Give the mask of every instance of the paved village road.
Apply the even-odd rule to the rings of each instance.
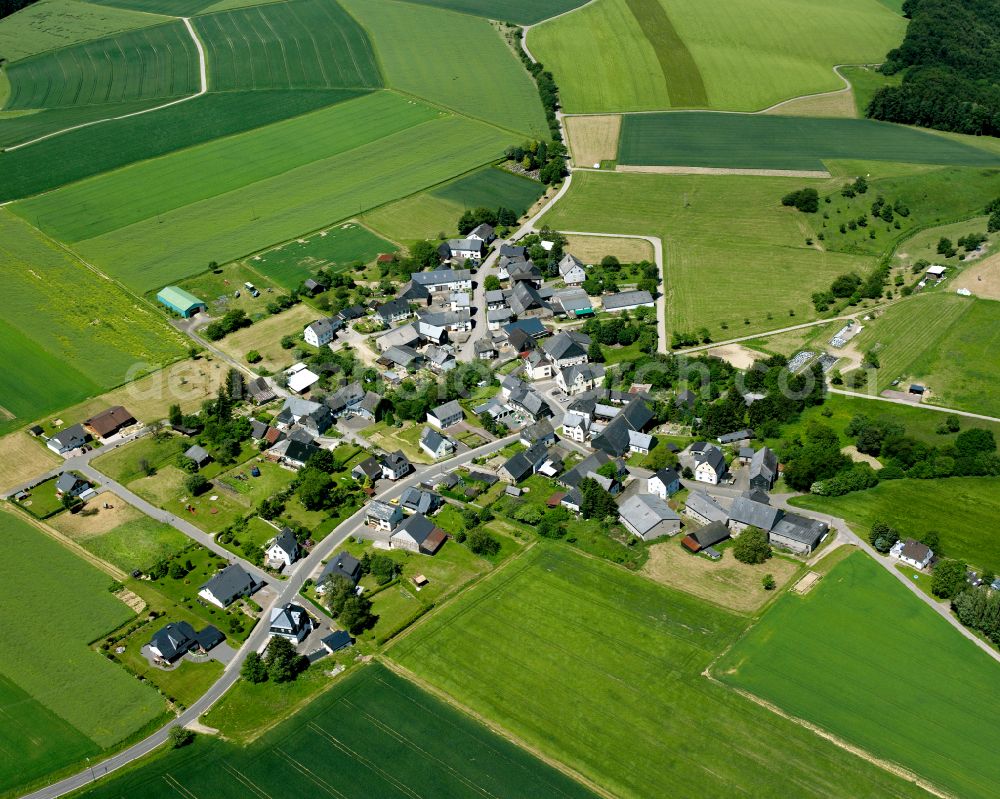
[[[94,780],[128,765],[148,754],[166,742],[171,728],[191,724],[212,707],[237,680],[241,666],[249,652],[261,650],[266,644],[268,636],[268,626],[266,622],[271,608],[299,600],[299,591],[304,583],[363,522],[364,512],[362,508],[331,531],[312,551],[287,580],[271,584],[277,591],[274,601],[262,610],[261,619],[246,641],[226,667],[223,674],[204,695],[179,716],[142,741],[70,777],[26,795],[22,799],[53,799],[84,787]],[[399,497],[407,488],[415,486],[424,478],[439,471],[450,470],[470,463],[473,459],[502,448],[519,439],[515,434],[466,452],[447,461],[428,466],[417,467],[411,475],[393,484],[378,497],[386,501]]]

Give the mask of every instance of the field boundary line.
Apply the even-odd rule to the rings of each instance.
[[[94,120],[49,133],[31,140],[0,149],[0,152],[11,152],[72,131],[108,122],[126,119],[171,107],[197,98],[206,94],[208,90],[207,71],[207,66],[204,48],[189,18],[181,16],[182,21],[193,41],[198,54],[199,64],[200,89],[197,93],[176,99],[160,105],[127,114]]]
[[[387,658],[384,653],[375,658],[389,670],[481,724],[494,733],[584,786],[605,799],[617,799],[616,795],[591,780],[562,761],[549,756],[539,749],[495,722],[460,702],[452,696],[395,661]],[[949,796],[942,799],[951,799]]]
[[[709,681],[724,688],[793,723],[804,728],[853,755],[885,771],[914,784],[940,799],[958,799],[955,795],[947,793],[921,776],[894,762],[877,756],[862,747],[855,745],[814,723],[788,713],[777,705],[742,688],[722,682],[709,672],[710,666],[702,673]]]
[[[826,170],[810,170],[710,167],[706,167],[675,165],[654,165],[616,164],[615,171],[621,173],[659,174],[670,175],[724,175],[770,177],[791,177],[823,179],[831,178],[832,174]],[[583,171],[607,172],[608,170],[595,169],[591,167],[576,167]]]
[[[124,571],[101,559],[87,550],[71,538],[51,527],[43,521],[36,518],[26,511],[22,513],[16,512],[8,501],[2,504],[2,510],[17,516],[26,521],[37,529],[63,546],[82,559],[119,581],[124,581],[128,576]]]

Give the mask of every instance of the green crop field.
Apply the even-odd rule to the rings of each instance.
[[[145,27],[165,20],[146,14],[70,0],[42,0],[0,21],[0,56],[11,63],[39,53],[110,35],[131,29]]]
[[[138,569],[147,570],[158,561],[182,550],[190,544],[190,539],[172,526],[154,520],[144,516],[124,523],[106,533],[81,540],[81,545],[98,557],[128,572]]]
[[[7,570],[0,592],[4,613],[0,623],[0,714],[0,791],[8,791],[118,742],[160,715],[165,703],[153,689],[137,681],[87,646],[90,641],[128,621],[135,614],[107,590],[112,578],[83,561],[10,511],[0,513],[0,526],[6,553],[19,568]],[[37,619],[41,598],[56,611],[46,613],[44,624],[24,624],[22,619]]]
[[[248,262],[255,269],[287,289],[295,289],[321,267],[336,271],[344,271],[357,262],[369,263],[382,253],[396,252],[397,247],[359,224],[348,223],[315,233],[306,238],[291,241],[252,257]]]
[[[450,236],[455,233],[458,220],[464,210],[461,205],[424,192],[380,207],[364,215],[361,220],[383,235],[397,241],[404,242]]]
[[[183,339],[153,310],[92,273],[71,256],[5,209],[0,210],[0,273],[4,281],[7,306],[0,336],[0,357],[5,365],[0,382],[0,405],[9,412],[0,422],[1,431],[71,404],[171,361],[183,354]]]
[[[71,127],[130,113],[161,104],[162,100],[153,99],[124,103],[119,103],[99,105],[13,111],[0,111],[0,148],[32,140]],[[4,164],[5,174],[11,170],[15,159],[5,159]]]
[[[587,0],[409,0],[414,2],[502,21],[514,22],[523,25],[532,25],[554,16],[565,13],[584,4]]]
[[[363,25],[371,37],[388,85],[431,102],[535,138],[549,135],[536,87],[516,56],[489,22],[472,16],[394,0],[344,0],[344,5]]]
[[[440,112],[421,104],[412,104],[389,92],[380,92],[248,132],[237,137],[210,142],[76,184],[15,206],[24,217],[37,222],[50,234],[69,243],[92,238],[227,192],[231,192],[353,149],[441,116]]]
[[[1000,510],[1000,478],[949,478],[929,480],[891,480],[883,482],[874,488],[837,497],[804,496],[793,499],[795,505],[846,519],[865,538],[874,520],[882,518],[897,528],[903,537],[921,538],[926,532],[937,531],[941,541],[940,551],[944,556],[962,559],[979,568],[1000,572],[1000,532],[993,521]],[[963,509],[961,515],[950,512],[955,506]],[[970,419],[966,426],[975,426]]]
[[[505,207],[522,216],[544,193],[546,187],[539,182],[522,177],[498,168],[487,167],[429,192],[434,197],[453,202],[465,209],[480,207],[494,208]]]
[[[815,119],[799,117],[701,112],[624,115],[618,158],[618,163],[633,165],[675,166],[759,169],[824,170],[824,161],[832,159],[860,159],[971,166],[1000,164],[1000,155],[927,133],[914,128],[869,120],[833,118]]]
[[[749,634],[740,640],[714,670],[721,679],[750,691],[876,755],[907,767],[955,796],[994,797],[1000,776],[1000,761],[994,756],[1000,737],[995,721],[1000,711],[1000,696],[992,688],[1000,675],[998,664],[951,628],[949,624],[865,555],[856,552],[837,566],[805,597],[787,593]],[[920,701],[912,698],[919,685]]]
[[[95,2],[107,6],[130,9],[152,13],[160,13],[180,16],[197,14],[203,12],[214,4],[218,0],[92,0]]]
[[[1000,399],[994,389],[1000,373],[1000,303],[938,292],[905,300],[891,307],[864,328],[854,341],[861,352],[875,351],[880,364],[877,374],[877,386],[881,389],[888,388],[893,381],[899,379],[904,383],[918,382],[927,386],[932,393],[926,400],[934,404],[1000,416]]]
[[[802,229],[800,217],[780,207],[780,196],[805,184],[822,189],[828,182],[783,178],[732,176],[680,176],[582,172],[575,175],[570,191],[542,221],[555,229],[655,235],[664,239],[668,328],[691,332],[705,326],[716,341],[814,319],[816,314],[809,296],[814,292],[828,287],[835,276],[853,270],[865,275],[872,262],[869,258],[806,247],[805,239],[812,231]]]
[[[267,4],[197,17],[193,22],[206,47],[206,59],[210,67],[209,88],[218,91],[276,88],[372,88],[381,86],[381,79],[372,48],[364,31],[337,3],[330,0],[289,0],[289,2]]]
[[[118,34],[52,51],[14,62],[6,71],[11,84],[11,93],[6,107],[10,109],[41,108],[98,104],[183,96],[198,91],[200,84],[197,52],[193,41],[182,22],[178,21]]]
[[[376,664],[362,667],[308,704],[306,708],[246,748],[207,738],[81,793],[90,799],[140,795],[152,799],[173,797],[181,784],[185,796],[287,795],[306,796],[317,792],[340,798],[441,796],[456,797],[556,797],[574,799],[594,796],[585,788],[458,711]]]
[[[351,216],[452,177],[476,165],[495,159],[511,139],[497,129],[460,118],[442,117],[324,159],[223,194],[176,208],[74,245],[87,258],[131,286],[144,291],[204,270],[209,261],[225,262]],[[13,207],[28,217],[71,223],[82,233],[87,229],[87,217],[73,196],[79,189],[90,195],[91,210],[115,198],[108,185],[91,185],[87,181]],[[193,187],[183,186],[180,174],[163,190],[179,194],[211,189],[190,177]],[[108,176],[115,190],[126,190],[116,172]],[[143,182],[127,188],[133,192],[149,185]],[[122,216],[128,217],[130,209],[121,207]]]
[[[617,797],[732,795],[734,784],[747,796],[917,796],[918,790],[702,677],[702,670],[741,633],[747,619],[567,549],[539,544],[502,570],[472,588],[391,646],[387,656],[549,756],[557,758]],[[714,742],[710,757],[691,757],[690,748],[694,741]]]
[[[729,110],[758,110],[794,96],[838,89],[842,84],[831,69],[837,63],[869,63],[882,61],[887,51],[901,42],[906,21],[876,0],[723,0],[709,4],[695,0],[599,0],[578,11],[531,29],[527,41],[534,55],[554,72],[566,112],[575,113],[650,110],[684,107],[704,107]]]
[[[274,123],[361,96],[360,90],[333,89],[308,91],[273,91],[210,93],[168,108],[130,118],[111,121],[74,131],[16,150],[0,153],[0,168],[6,177],[0,188],[0,201],[26,197],[127,165],[251,130],[265,128]],[[0,135],[23,141],[88,120],[74,115],[88,113],[92,108],[56,109],[0,122]],[[100,111],[93,118],[103,119],[123,113],[118,106],[94,106]],[[244,140],[240,139],[228,144],[242,144]]]

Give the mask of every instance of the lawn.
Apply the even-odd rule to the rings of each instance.
[[[585,0],[410,0],[423,4],[503,21],[509,21],[524,25],[533,25],[543,20],[569,11],[584,4]]]
[[[30,56],[131,29],[145,27],[163,20],[147,14],[66,0],[44,0],[23,9],[16,14],[4,18],[0,24],[0,55],[12,63]]]
[[[502,207],[511,209],[520,217],[541,197],[546,188],[543,184],[495,167],[486,167],[431,191],[430,194],[434,197],[455,203],[464,209],[473,209],[479,207],[495,208]]]
[[[147,475],[147,467],[156,470],[170,464],[176,463],[178,456],[194,442],[179,435],[156,436],[148,435],[133,442],[96,457],[91,464],[97,470],[119,483],[126,484]]]
[[[993,797],[1000,774],[1000,762],[992,754],[999,740],[994,720],[1000,710],[997,693],[983,688],[996,683],[998,666],[869,558],[858,552],[841,563],[806,596],[786,595],[723,659],[715,670],[720,679],[756,694],[796,716],[816,724],[880,757],[904,766],[957,797]],[[913,685],[925,686],[920,703],[912,702]]]
[[[426,107],[394,98],[385,114],[355,114],[356,103],[385,104],[386,93],[320,111],[309,146],[288,148],[286,136],[275,137],[275,161],[288,161],[287,153],[313,152],[330,135],[335,154],[220,194],[225,185],[244,184],[253,153],[226,142],[224,157],[231,161],[220,183],[207,178],[217,165],[205,163],[197,176],[189,172],[202,157],[199,147],[179,154],[179,171],[169,170],[161,191],[151,192],[146,179],[173,156],[127,170],[68,187],[14,207],[30,218],[61,219],[60,236],[93,235],[88,222],[97,206],[116,206],[114,222],[105,214],[96,226],[109,231],[76,244],[76,249],[133,288],[148,290],[204,269],[208,261],[226,262],[389,201],[414,192],[497,157],[511,138],[493,127],[436,113],[433,121],[384,136],[404,119],[425,118]],[[129,195],[146,208],[137,214],[118,201]],[[343,152],[343,146],[356,136],[361,138],[354,150]],[[371,142],[374,126],[380,124],[383,137]],[[273,166],[261,163],[258,170],[271,171]],[[302,118],[280,124],[296,125]]]
[[[533,138],[548,137],[548,129],[536,87],[513,51],[488,21],[465,14],[394,0],[343,0],[343,4],[363,25],[371,37],[388,86],[466,115]]]
[[[176,796],[177,777],[182,777],[184,792],[197,796],[243,795],[249,790],[269,795],[307,795],[318,790],[345,799],[406,796],[497,797],[556,796],[573,799],[593,796],[585,788],[476,721],[375,663],[338,679],[332,687],[289,719],[245,748],[203,737],[192,747],[172,752],[80,794],[91,799],[141,795],[153,799]],[[237,705],[266,723],[266,708],[284,709],[284,701],[298,702],[317,689],[323,678],[305,673],[300,684],[235,687],[233,697],[242,692],[247,700]],[[224,703],[205,719],[230,731]],[[317,672],[330,666],[325,660],[314,667]],[[240,718],[235,718],[237,729],[247,729]]]
[[[7,431],[47,413],[63,408],[101,391],[154,370],[182,355],[182,336],[171,329],[153,309],[135,301],[116,286],[91,276],[79,261],[5,209],[0,209],[0,267],[7,307],[0,325],[0,358],[6,366],[0,381],[0,404],[8,413],[0,413],[0,431]]]
[[[859,159],[967,166],[1000,164],[1000,155],[909,127],[865,119],[811,118],[766,115],[701,112],[651,114],[628,114],[623,117],[618,164],[634,165],[796,170],[825,170],[824,161],[834,159]]]
[[[327,0],[291,0],[286,2],[229,10],[197,17],[193,22],[206,48],[206,61],[210,64],[209,87],[214,91],[277,88],[375,88],[383,84],[371,45],[363,29],[338,3]]]
[[[248,507],[255,507],[263,500],[285,489],[295,477],[295,472],[269,461],[258,459],[250,463],[238,466],[220,475],[215,481],[224,483],[245,498]],[[260,470],[260,477],[254,477],[249,474],[253,465]]]
[[[148,501],[193,524],[208,533],[216,533],[246,515],[248,509],[223,492],[211,488],[203,494],[193,497],[183,488],[187,473],[172,464],[161,467],[154,476],[139,478],[128,485],[129,489]]]
[[[230,334],[216,343],[217,347],[238,361],[245,362],[247,353],[256,350],[262,358],[257,365],[275,373],[291,366],[295,359],[295,349],[284,349],[281,345],[282,338],[287,335],[301,337],[304,327],[323,316],[310,306],[300,303],[280,313],[266,318],[247,327]],[[308,347],[302,342],[303,349]]]
[[[166,99],[196,93],[200,86],[198,57],[194,42],[182,22],[177,20],[72,45],[13,62],[6,70],[11,86],[6,109],[40,108],[125,102],[158,98]]]
[[[909,479],[885,481],[874,488],[837,497],[803,496],[793,499],[795,505],[846,519],[865,538],[875,519],[883,519],[900,531],[901,537],[921,538],[926,532],[937,531],[940,537],[940,555],[966,560],[977,568],[1000,572],[1000,535],[993,520],[1000,511],[1000,479],[971,477],[924,480]],[[955,508],[962,508],[960,513],[951,512]]]
[[[874,349],[880,364],[877,374],[877,387],[885,389],[897,378],[905,386],[912,382],[924,384],[932,391],[927,400],[934,404],[993,415],[1000,415],[1000,398],[993,389],[1000,374],[1000,303],[938,292],[912,298],[891,307],[864,329],[854,340],[861,353]]]
[[[375,445],[389,451],[401,449],[410,461],[425,464],[433,463],[433,459],[419,446],[419,438],[425,425],[421,423],[410,424],[400,428],[388,427],[383,420],[364,428],[362,435]]]
[[[746,620],[684,594],[669,590],[610,565],[553,546],[539,544],[415,628],[388,650],[389,657],[546,755],[558,759],[616,797],[731,795],[733,784],[752,797],[805,796],[918,795],[906,784],[702,677],[701,671],[740,634]],[[686,756],[677,746],[694,739],[717,741],[719,748],[710,762]]]
[[[24,430],[0,437],[0,491],[5,491],[51,469],[60,463],[61,459]]]
[[[959,272],[994,253],[1000,243],[1000,236],[993,234],[983,246],[982,254],[971,260],[966,260],[964,248],[950,256],[936,252],[941,237],[950,239],[957,248],[957,240],[969,234],[987,234],[988,222],[987,215],[974,218],[922,230],[901,244],[895,263],[902,269],[911,268],[918,260],[924,260],[949,267],[948,277],[953,277]],[[910,271],[904,273],[908,283],[916,282],[919,276]]]
[[[395,253],[398,248],[393,244],[378,236],[362,225],[355,223],[345,223],[296,240],[286,242],[252,257],[248,262],[257,270],[286,289],[297,289],[304,280],[311,277],[321,268],[336,272],[350,271],[358,262],[367,264],[383,253]]]
[[[569,193],[542,222],[557,229],[661,236],[666,264],[667,325],[669,330],[693,331],[705,326],[716,341],[817,318],[810,294],[827,287],[838,274],[853,271],[866,273],[872,260],[848,254],[823,251],[804,245],[812,231],[797,212],[787,213],[780,205],[780,197],[805,183],[822,188],[830,183],[800,179],[730,176],[679,176],[583,172],[575,176]]]
[[[87,646],[92,640],[130,620],[135,614],[107,590],[113,578],[80,559],[12,512],[0,513],[0,521],[7,557],[20,566],[7,570],[0,592],[4,612],[0,627],[0,693],[4,700],[0,736],[7,754],[0,760],[0,790],[9,790],[111,746],[143,727],[164,712],[164,703],[156,692],[130,677]],[[47,613],[44,625],[24,625],[20,619],[36,617],[41,596],[59,612]],[[17,704],[27,696],[31,702],[24,707]],[[8,742],[21,757],[13,758]],[[65,742],[66,750],[52,747]]]
[[[0,118],[0,146],[28,140],[93,120],[109,120],[42,141],[20,149],[0,153],[0,166],[5,176],[0,192],[0,201],[26,197],[118,168],[252,130],[261,128],[366,94],[361,90],[331,89],[303,91],[239,91],[209,94],[155,112],[122,119],[110,119],[156,103],[149,101],[125,104],[52,109],[10,119]]]
[[[220,317],[230,310],[244,310],[253,321],[264,319],[270,315],[266,308],[267,304],[273,301],[276,294],[284,293],[282,287],[249,265],[249,262],[237,261],[178,282],[179,286],[206,302],[209,314],[214,317]],[[245,288],[246,281],[252,283],[259,291],[259,296],[255,298]],[[151,291],[146,296],[151,302],[155,302],[156,291]],[[234,296],[238,290],[240,297]]]
[[[788,97],[838,89],[843,85],[831,69],[837,63],[878,63],[903,37],[906,21],[875,0],[806,0],[764,0],[754,3],[731,0],[708,4],[692,0],[666,3],[662,0],[601,0],[577,12],[533,28],[527,39],[533,54],[554,72],[567,113],[591,113],[695,107],[748,111],[762,109]]]
[[[46,519],[62,511],[64,507],[56,491],[57,478],[53,477],[35,486],[29,491],[26,499],[17,502],[18,505],[26,510],[32,515],[39,519]]]

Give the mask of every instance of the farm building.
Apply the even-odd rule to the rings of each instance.
[[[630,532],[648,542],[659,537],[676,534],[680,530],[681,522],[680,517],[658,496],[647,494],[637,494],[628,498],[620,505],[619,520]]]
[[[437,527],[421,513],[415,513],[407,518],[396,530],[390,538],[390,547],[396,549],[402,549],[410,552],[433,555],[438,551],[448,536],[444,531]]]
[[[157,301],[174,312],[185,318],[207,310],[207,306],[204,302],[185,290],[175,286],[167,286],[157,293]]]
[[[654,307],[654,300],[650,292],[643,290],[635,290],[609,295],[602,298],[602,304],[604,311],[614,313],[621,312],[627,310],[631,311],[641,307]]]
[[[691,551],[696,553],[714,546],[730,537],[730,531],[724,522],[715,521],[689,534],[682,539],[682,545]]]
[[[136,420],[127,409],[120,405],[108,408],[83,422],[84,428],[95,438],[104,439],[116,434],[125,427],[136,424]]]

